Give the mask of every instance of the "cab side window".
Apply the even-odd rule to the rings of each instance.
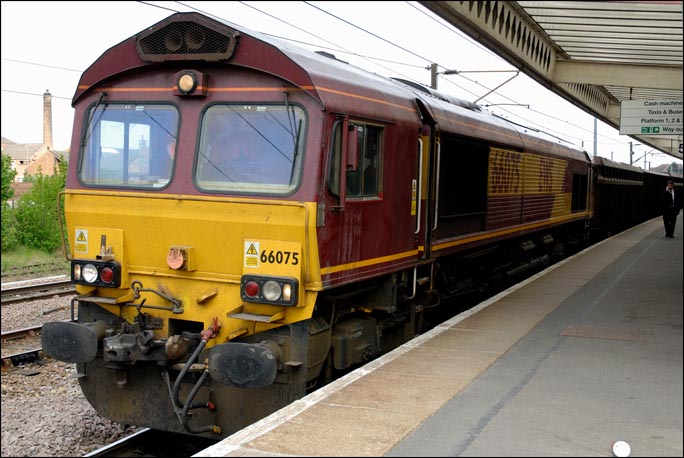
[[[379,196],[380,185],[381,157],[382,136],[383,130],[381,127],[366,125],[368,126],[358,126],[358,138],[357,157],[359,185],[357,194],[352,194],[351,197],[357,196],[362,197],[375,197]]]
[[[348,157],[344,168],[346,175],[346,196],[351,199],[360,198],[370,198],[382,196],[382,173],[383,127],[355,122],[349,124],[351,129],[356,130],[356,144],[349,148],[348,154],[354,154],[356,157]],[[343,122],[337,122],[333,129],[330,167],[328,181],[329,190],[335,195],[339,195],[340,177],[341,164],[343,155],[341,150],[342,148]]]

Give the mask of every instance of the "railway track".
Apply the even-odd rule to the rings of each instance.
[[[69,278],[63,274],[58,276],[47,277],[30,281],[18,281],[3,285],[1,306],[6,306],[11,304],[36,300],[48,297],[61,296],[76,294],[74,287]],[[2,365],[3,371],[41,359],[44,355],[39,340],[42,327],[42,323],[34,326],[2,332],[1,339],[3,348]],[[43,311],[43,315],[68,308],[64,306],[53,310]]]
[[[1,335],[3,350],[7,349],[9,343],[12,352],[2,356],[2,372],[16,367],[42,359],[44,358],[42,348],[36,341],[42,329],[42,325],[38,325],[31,327],[4,332]],[[14,341],[23,340],[28,342],[19,343],[16,347]]]
[[[15,343],[12,341],[26,340],[28,343],[19,344],[17,350],[20,350],[2,356],[2,370],[4,371],[24,364],[33,362],[44,358],[43,350],[36,341],[39,337],[42,329],[42,325],[38,325],[29,327],[0,333],[3,349],[6,349],[9,343],[10,347]]]
[[[29,337],[39,334],[42,329],[42,325],[37,325],[35,326],[4,332],[1,333],[1,339],[3,342],[9,340],[13,340],[22,338]]]
[[[51,275],[56,272],[61,273],[68,272],[69,268],[68,262],[64,260],[55,260],[57,261],[49,262],[37,263],[11,267],[3,270],[1,276],[3,282],[19,279],[34,278],[41,276]]]
[[[77,293],[70,279],[62,279],[64,278],[46,282],[3,288],[1,292],[1,303],[3,306],[9,304],[28,301],[35,300],[47,297],[72,295]]]
[[[45,356],[41,348],[36,348],[31,350],[15,353],[2,357],[2,371],[12,370],[22,365],[35,362],[44,359]]]
[[[85,457],[167,457],[190,456],[216,443],[218,441],[205,438],[149,429],[145,428],[113,443],[85,455]]]

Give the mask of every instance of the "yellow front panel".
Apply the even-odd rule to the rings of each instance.
[[[167,291],[183,302],[183,313],[177,314],[164,310],[142,308],[141,312],[164,319],[164,328],[156,332],[165,338],[168,331],[168,318],[200,322],[208,326],[216,316],[221,324],[220,336],[212,343],[221,343],[231,336],[243,335],[310,318],[320,280],[315,224],[315,203],[212,198],[122,193],[69,192],[66,197],[65,206],[71,252],[77,258],[94,260],[100,252],[100,235],[105,234],[116,260],[124,267],[123,288],[135,281],[141,282],[145,288]],[[294,277],[299,281],[299,303],[292,307],[243,303],[240,297],[240,279],[243,274]],[[167,264],[167,257],[172,247],[185,247],[192,256],[192,270],[173,270]],[[283,317],[273,322],[267,323],[228,318],[230,314],[240,310],[253,314]],[[100,304],[111,312],[131,320],[138,314],[135,307]],[[97,297],[116,298],[132,292],[128,289],[99,288],[96,292]],[[169,302],[152,293],[142,293],[147,305],[170,306]]]

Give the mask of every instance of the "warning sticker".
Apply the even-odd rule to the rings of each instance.
[[[252,241],[245,240],[244,245],[244,267],[257,268],[259,267],[259,260],[260,242]]]
[[[74,249],[75,253],[79,254],[84,255],[88,253],[88,230],[84,229],[76,229],[75,236],[75,240]]]

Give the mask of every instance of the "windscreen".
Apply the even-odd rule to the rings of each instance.
[[[203,190],[245,193],[287,194],[295,189],[300,178],[303,146],[304,111],[299,107],[291,105],[214,105],[206,110],[202,120],[198,154],[195,172],[195,179],[198,187]]]
[[[116,187],[146,187],[161,188],[167,185],[173,173],[178,125],[178,113],[175,107],[170,105],[122,104],[99,104],[90,109],[87,115],[85,128],[81,143],[81,156],[79,164],[79,178],[84,185]]]

